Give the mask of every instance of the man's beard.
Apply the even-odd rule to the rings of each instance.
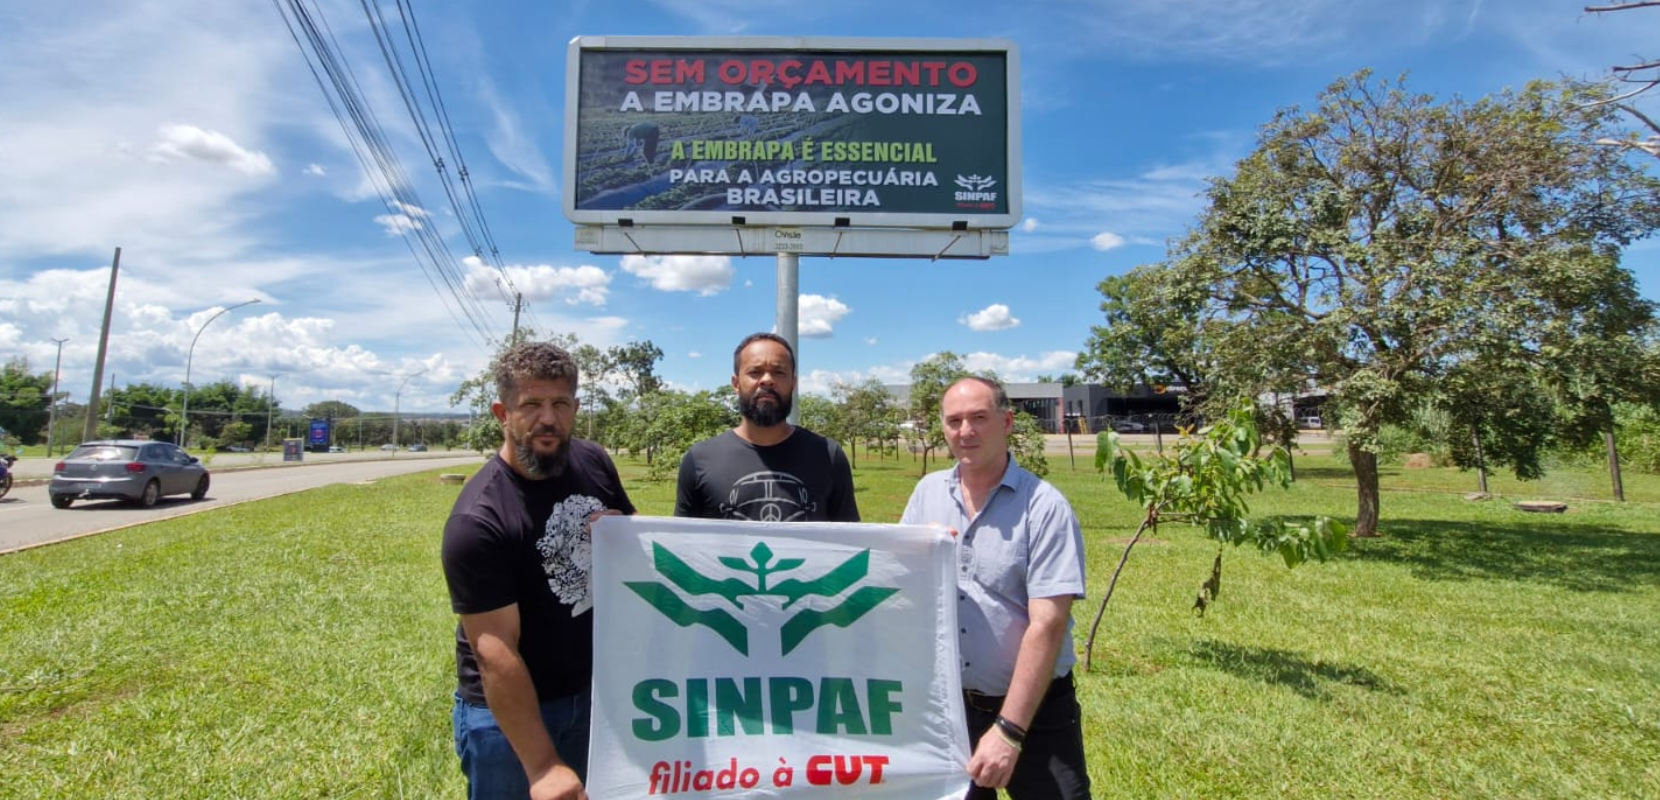
[[[742,416],[759,427],[773,427],[785,421],[792,408],[793,398],[771,389],[758,388],[747,397],[739,395],[739,409]],[[763,393],[770,395],[775,401],[772,405],[764,406],[758,402]]]
[[[556,478],[563,474],[569,462],[570,436],[560,437],[556,432],[546,429],[529,431],[524,436],[513,436],[513,444],[519,465],[528,477],[535,479]],[[531,440],[534,436],[554,434],[559,442],[557,449],[551,454],[541,454],[537,453]]]

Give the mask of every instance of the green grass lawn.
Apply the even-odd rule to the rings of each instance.
[[[1498,500],[1467,502],[1475,480],[1468,472],[1385,469],[1384,538],[1357,542],[1338,561],[1286,570],[1278,559],[1233,549],[1225,553],[1221,600],[1201,619],[1188,610],[1217,550],[1191,530],[1168,528],[1136,547],[1103,623],[1092,673],[1079,675],[1096,794],[1102,797],[1660,797],[1660,480],[1627,475],[1627,504],[1606,503],[1607,476],[1567,470],[1526,486],[1494,478]],[[437,533],[458,489],[427,474],[283,497],[0,557],[0,798],[330,798],[460,797],[464,793],[449,737],[453,623],[437,562]],[[1051,456],[1057,482],[1078,508],[1088,543],[1091,598],[1076,607],[1079,645],[1138,514],[1093,474]],[[1353,515],[1353,482],[1340,460],[1312,455],[1298,460],[1300,483],[1257,503],[1263,513]],[[861,456],[856,481],[866,519],[896,520],[916,476],[917,463]],[[624,460],[624,478],[643,513],[669,513],[673,484],[645,482],[643,465]],[[1507,500],[1566,499],[1571,509],[1563,515],[1522,514]]]

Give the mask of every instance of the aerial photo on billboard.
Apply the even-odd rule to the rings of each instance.
[[[565,147],[565,215],[582,224],[745,224],[906,227],[1008,228],[1020,219],[1016,52],[1003,40],[886,40],[657,37],[580,37],[570,44]]]

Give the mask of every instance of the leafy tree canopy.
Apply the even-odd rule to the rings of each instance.
[[[1108,319],[1092,361],[1101,372],[1122,371],[1140,352],[1157,354],[1154,364],[1191,368],[1208,385],[1245,397],[1323,389],[1339,409],[1358,483],[1357,535],[1375,535],[1378,521],[1377,435],[1382,424],[1401,422],[1424,398],[1510,395],[1538,388],[1500,374],[1516,364],[1540,374],[1574,360],[1562,355],[1598,342],[1642,339],[1655,314],[1619,262],[1620,248],[1660,226],[1660,185],[1617,151],[1590,145],[1610,130],[1614,113],[1584,87],[1540,83],[1477,101],[1445,101],[1407,91],[1403,80],[1374,82],[1365,71],[1331,84],[1313,109],[1286,108],[1262,129],[1257,147],[1229,177],[1214,179],[1197,226],[1162,263],[1105,290]],[[1484,414],[1479,424],[1503,434],[1512,464],[1527,465],[1530,434],[1510,424],[1518,415]],[[1601,385],[1631,385],[1631,374],[1599,374]],[[1515,399],[1470,410],[1521,407]],[[1178,309],[1161,313],[1156,305],[1174,300]]]
[[[306,406],[300,413],[304,416],[310,418],[331,418],[337,420],[347,419],[360,416],[362,412],[356,406],[337,400],[326,400]]]

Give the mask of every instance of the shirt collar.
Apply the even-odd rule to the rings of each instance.
[[[1020,467],[1013,454],[1009,452],[1007,466],[1000,480],[999,487],[1005,487],[1013,491],[1018,491],[1020,484],[1027,472]],[[950,488],[955,495],[961,491],[960,465],[954,465],[949,474]]]

